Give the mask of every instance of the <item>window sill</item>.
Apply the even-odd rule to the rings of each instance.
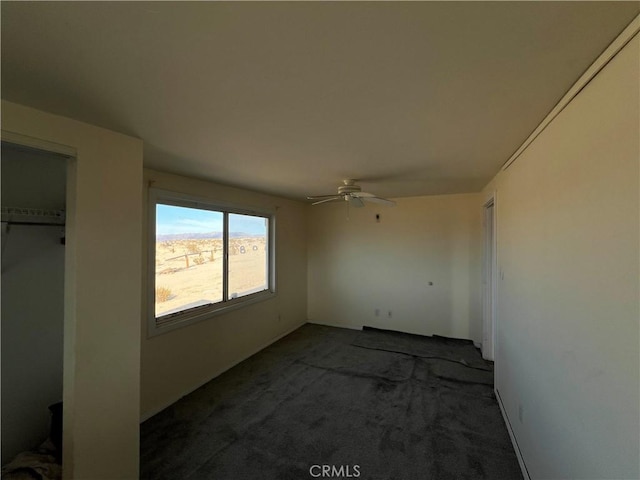
[[[150,338],[159,335],[217,316],[225,314],[244,307],[272,299],[276,297],[276,293],[271,291],[261,291],[261,292],[219,303],[206,305],[194,308],[181,314],[176,314],[174,318],[170,319],[159,325],[156,322],[156,318],[152,317],[149,322],[147,338]]]

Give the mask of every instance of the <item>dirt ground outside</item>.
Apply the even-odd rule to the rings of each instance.
[[[156,263],[155,268],[156,294],[155,311],[157,316],[187,307],[207,303],[214,303],[222,300],[223,264],[222,239],[194,239],[156,242]],[[267,262],[266,239],[262,237],[247,237],[229,239],[229,296],[242,296],[243,292],[253,291],[262,287],[267,288]]]

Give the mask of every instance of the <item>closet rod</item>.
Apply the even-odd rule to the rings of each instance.
[[[4,221],[1,223],[4,223],[10,226],[14,225],[37,226],[50,226],[65,227],[65,223],[43,222],[31,222],[9,221]]]

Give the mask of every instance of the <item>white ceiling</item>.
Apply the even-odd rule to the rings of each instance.
[[[145,143],[145,166],[295,198],[311,194],[333,193],[342,178],[358,178],[365,190],[387,197],[479,191],[520,145],[582,73],[639,12],[639,2],[299,2],[217,3],[203,2],[2,2],[2,98],[81,120],[142,138]]]

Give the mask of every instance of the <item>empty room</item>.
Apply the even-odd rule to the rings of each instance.
[[[640,1],[501,2],[148,2],[1,2],[1,294],[1,462],[3,479],[199,479],[532,480],[638,480],[640,469]]]

